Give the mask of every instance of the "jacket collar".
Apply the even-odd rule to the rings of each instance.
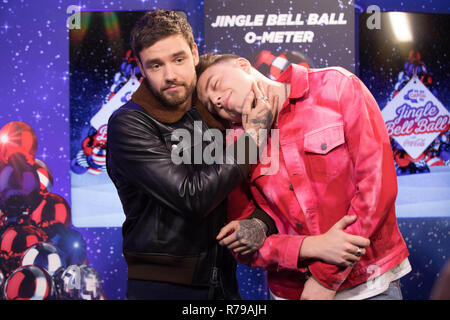
[[[170,108],[162,104],[162,102],[153,95],[145,78],[144,77],[139,87],[132,96],[131,100],[143,108],[150,116],[159,121],[166,124],[172,124],[180,120],[186,113],[188,111],[180,107],[174,108]],[[198,101],[196,91],[192,95],[192,104],[210,128],[215,128],[220,130],[224,130],[230,127],[229,123],[226,121],[213,115]]]
[[[289,99],[298,99],[304,96],[309,90],[308,73],[308,69],[302,66],[295,64],[291,64],[281,75],[277,80],[279,82],[290,83],[291,87],[289,97]]]

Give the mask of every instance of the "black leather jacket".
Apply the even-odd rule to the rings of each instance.
[[[214,277],[217,270],[228,291],[237,293],[237,285],[235,277],[235,260],[228,251],[217,245],[216,236],[226,220],[226,196],[244,180],[248,172],[248,165],[228,164],[174,164],[171,158],[171,153],[178,143],[171,141],[172,132],[177,129],[186,129],[194,138],[194,132],[200,133],[208,128],[202,119],[198,111],[193,107],[177,122],[170,124],[159,122],[132,100],[111,115],[108,125],[107,172],[117,188],[126,217],[122,230],[123,236],[123,253],[128,265],[128,278],[160,281],[199,286],[208,286]],[[212,142],[202,142],[202,149]]]

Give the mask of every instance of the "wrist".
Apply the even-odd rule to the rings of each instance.
[[[266,224],[262,221],[256,218],[252,218],[264,233],[264,235],[266,235],[268,230],[268,228]]]
[[[317,258],[317,252],[318,242],[319,236],[307,236],[303,241],[300,249],[299,258],[304,259],[313,259]]]
[[[258,147],[259,145],[259,135],[257,131],[253,128],[245,128],[245,132],[253,141]]]

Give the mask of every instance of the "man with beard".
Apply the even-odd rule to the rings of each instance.
[[[131,44],[144,80],[129,102],[112,114],[108,124],[107,170],[118,191],[126,217],[122,230],[123,238],[123,252],[128,266],[127,299],[230,299],[239,298],[235,273],[236,264],[230,253],[217,245],[216,237],[226,220],[226,196],[243,181],[248,173],[251,157],[247,157],[246,163],[241,164],[236,160],[239,152],[233,157],[225,153],[221,162],[208,165],[190,161],[198,150],[203,154],[206,142],[179,141],[176,131],[187,133],[189,137],[200,136],[211,127],[223,129],[222,124],[207,112],[193,97],[196,81],[195,66],[199,60],[198,50],[193,38],[192,30],[186,19],[172,11],[156,10],[145,14],[136,24],[131,34]],[[243,128],[248,132],[246,150],[258,146],[258,135],[254,128],[269,128],[272,123],[272,107],[275,103],[258,98],[255,104],[253,98],[262,94],[256,90],[246,97],[243,107],[249,109],[249,125]],[[258,233],[253,232],[251,239],[243,240],[243,246],[255,247],[262,244],[266,232],[274,232],[273,221],[257,208],[248,221],[248,229],[263,230]],[[173,162],[173,156],[183,154],[184,162],[178,163]]]

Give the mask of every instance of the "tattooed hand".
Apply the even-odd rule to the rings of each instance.
[[[252,86],[252,90],[246,98],[244,104],[242,118],[242,124],[245,132],[251,136],[255,141],[259,145],[264,142],[259,139],[262,134],[260,130],[263,129],[269,130],[270,129],[275,118],[279,97],[273,94],[273,88],[268,85],[267,94],[261,82],[254,82]]]
[[[236,220],[229,223],[221,229],[217,237],[220,245],[225,246],[237,253],[244,255],[251,253],[259,249],[263,244],[266,238],[267,226],[263,222],[253,217],[252,219]]]

